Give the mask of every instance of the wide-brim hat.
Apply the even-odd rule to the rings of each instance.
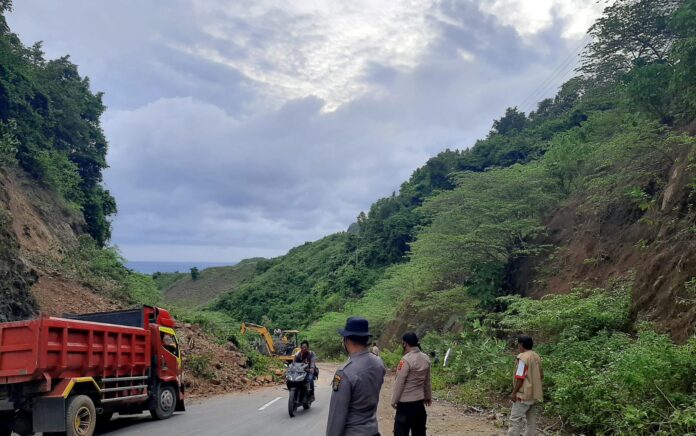
[[[340,335],[344,337],[353,336],[361,336],[363,337],[368,336],[372,336],[369,330],[369,323],[366,319],[358,317],[351,317],[347,319],[346,324],[344,329],[339,329],[337,330]]]

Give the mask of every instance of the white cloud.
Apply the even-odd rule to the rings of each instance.
[[[437,37],[437,29],[431,26],[427,18],[432,5],[430,0],[412,0],[407,2],[362,0],[342,1],[311,1],[291,2],[275,0],[224,1],[216,4],[201,2],[193,3],[198,21],[213,41],[190,44],[173,44],[177,49],[238,70],[248,77],[265,86],[265,91],[276,104],[292,99],[314,95],[325,101],[324,110],[334,110],[339,106],[367,92],[369,88],[359,80],[369,64],[378,64],[401,70],[409,70],[415,67],[431,41]]]
[[[296,245],[345,228],[378,197],[391,194],[419,165],[444,148],[464,148],[487,133],[492,121],[508,106],[518,105],[578,43],[561,39],[560,35],[575,35],[594,12],[585,1],[497,0],[477,3],[472,0],[304,0],[297,3],[277,0],[166,0],[109,2],[21,0],[9,18],[11,26],[27,42],[43,39],[50,57],[68,53],[97,91],[104,91],[108,109],[102,121],[110,146],[105,180],[117,199],[119,212],[114,221],[113,241],[132,260],[169,260],[226,261],[279,254]]]
[[[587,0],[485,0],[478,3],[479,9],[483,12],[493,16],[504,25],[513,26],[521,36],[528,36],[536,34],[552,26],[556,16],[564,22],[562,37],[570,39],[579,39],[583,37],[592,23],[601,13],[606,4]]]

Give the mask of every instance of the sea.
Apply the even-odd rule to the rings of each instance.
[[[189,273],[191,268],[196,267],[200,270],[211,267],[226,266],[234,265],[234,263],[202,262],[197,262],[191,261],[187,262],[183,261],[179,262],[165,261],[128,261],[126,264],[127,268],[143,274],[152,274],[156,272],[165,272],[172,273],[174,272]]]

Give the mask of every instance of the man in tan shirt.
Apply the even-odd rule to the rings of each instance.
[[[543,372],[540,356],[532,350],[534,342],[530,336],[523,335],[518,338],[519,353],[517,357],[513,382],[513,389],[511,397],[513,402],[510,418],[510,427],[507,436],[520,436],[525,420],[527,425],[525,436],[535,436],[539,408],[539,403],[543,398]]]
[[[412,332],[406,332],[402,338],[405,353],[398,365],[391,403],[396,410],[394,436],[408,436],[410,431],[412,436],[425,436],[427,417],[425,406],[430,406],[432,402],[430,360],[426,354],[421,352],[417,335]]]

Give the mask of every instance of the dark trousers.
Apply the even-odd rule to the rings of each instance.
[[[426,436],[426,430],[427,414],[426,412],[424,402],[422,401],[408,402],[401,402],[397,403],[394,431],[394,436],[409,436],[409,431],[412,436]]]

